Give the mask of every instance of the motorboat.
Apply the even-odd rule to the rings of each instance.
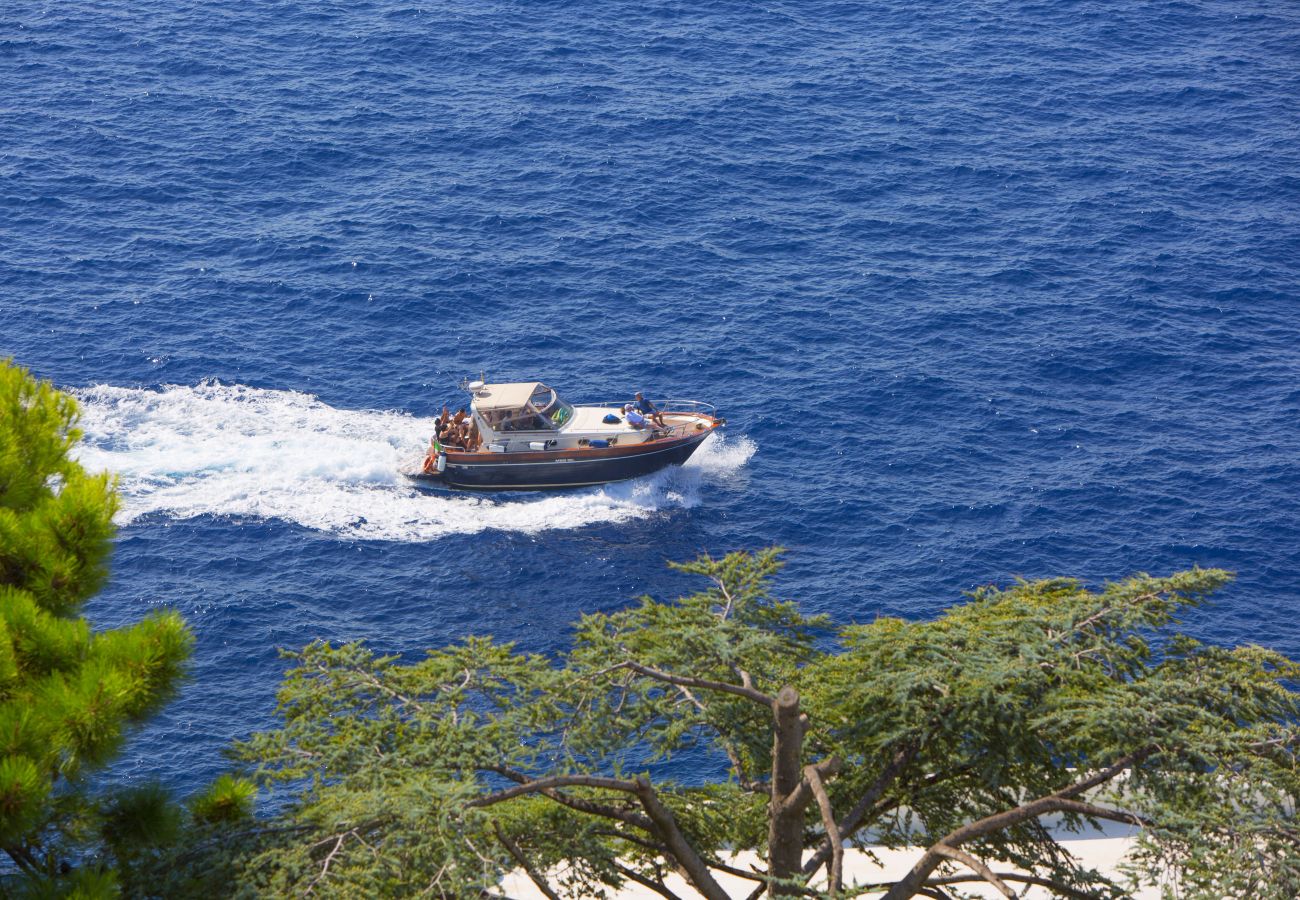
[[[574,405],[564,401],[554,389],[540,382],[487,383],[482,379],[460,385],[470,395],[469,408],[450,420],[445,408],[437,426],[444,439],[434,436],[419,472],[411,477],[450,488],[488,490],[529,490],[596,485],[643,476],[686,461],[709,435],[726,423],[711,404],[692,400],[667,400],[654,404],[652,413],[642,414],[632,405],[621,401]]]

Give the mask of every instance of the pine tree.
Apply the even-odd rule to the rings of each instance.
[[[106,578],[117,498],[108,475],[87,473],[71,454],[79,435],[76,401],[8,361],[0,359],[0,845],[17,870],[0,887],[52,894],[76,891],[93,897],[114,890],[114,877],[101,864],[80,865],[95,855],[95,822],[104,826],[108,803],[85,790],[86,776],[110,761],[121,748],[127,729],[155,713],[179,685],[192,637],[176,612],[155,612],[132,627],[95,631],[79,613],[85,601],[101,588]]]
[[[1176,634],[1176,617],[1228,581],[1226,572],[1196,569],[1160,579],[1141,575],[1096,591],[1064,578],[983,590],[928,622],[889,618],[837,627],[769,594],[779,555],[769,550],[677,566],[708,581],[707,589],[672,603],[652,600],[580,621],[571,650],[553,660],[476,637],[410,662],[359,646],[317,643],[296,654],[280,695],[281,726],[239,745],[236,753],[288,796],[275,820],[207,836],[154,876],[181,873],[169,895],[219,890],[250,895],[493,897],[506,870],[524,870],[548,897],[588,897],[632,881],[669,898],[665,872],[681,874],[698,896],[723,900],[726,877],[749,883],[740,896],[949,897],[982,880],[1010,898],[1031,885],[1065,898],[1123,898],[1130,886],[1077,865],[1042,822],[1049,815],[1076,827],[1115,820],[1141,829],[1140,875],[1158,870],[1178,879],[1181,898],[1300,896],[1300,719],[1299,666],[1264,648],[1207,646]],[[906,877],[876,885],[845,885],[843,843],[921,847],[925,851]],[[685,780],[655,775],[654,763],[686,753],[702,765]],[[734,848],[754,848],[766,865],[755,871],[727,861]]]

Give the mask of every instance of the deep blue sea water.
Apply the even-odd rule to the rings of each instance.
[[[220,771],[227,742],[271,722],[282,646],[357,638],[403,653],[486,632],[541,652],[562,648],[579,613],[692,590],[664,561],[778,543],[790,549],[779,592],[842,621],[935,614],[977,584],[1068,573],[1096,584],[1140,570],[1162,573],[1196,564],[1234,568],[1240,578],[1187,626],[1213,642],[1256,641],[1300,657],[1300,5],[1272,2],[658,2],[38,3],[0,3],[0,351],[83,398],[87,464],[118,472],[125,499],[111,585],[86,610],[102,626],[129,622],[161,604],[180,608],[198,635],[192,682],[129,747],[120,774],[157,774],[184,793]],[[492,379],[543,378],[572,398],[693,397],[717,402],[731,424],[684,469],[601,490],[497,497],[418,493],[395,473],[428,440],[428,416],[459,397],[456,381],[485,369]]]

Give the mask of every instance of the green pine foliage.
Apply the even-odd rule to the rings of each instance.
[[[205,824],[236,823],[242,822],[251,817],[257,787],[248,780],[235,777],[229,774],[223,774],[203,792],[190,801],[190,812],[196,822]]]
[[[127,730],[155,713],[172,695],[182,676],[192,638],[176,612],[156,612],[132,627],[95,632],[80,614],[83,603],[105,583],[117,500],[107,474],[88,474],[71,454],[79,437],[76,401],[7,361],[0,359],[0,846],[14,865],[0,889],[42,896],[101,896],[116,891],[116,877],[101,864],[74,866],[103,848],[88,836],[99,805],[84,793],[86,776],[112,759],[120,749]],[[114,821],[127,833],[122,807]]]
[[[1180,898],[1292,898],[1300,893],[1300,838],[1296,818],[1300,667],[1266,649],[1207,647],[1176,633],[1177,618],[1229,580],[1222,571],[1192,570],[1161,579],[1142,575],[1094,591],[1071,579],[1027,582],[982,590],[929,622],[886,618],[836,628],[770,593],[781,555],[770,551],[698,560],[675,568],[704,580],[704,590],[671,603],[646,598],[626,610],[585,616],[577,625],[571,649],[554,660],[524,653],[486,638],[471,638],[413,661],[378,655],[361,645],[316,643],[295,654],[278,698],[281,725],[237,745],[233,753],[264,787],[277,814],[265,819],[197,822],[180,855],[160,856],[145,882],[158,896],[496,896],[504,872],[526,871],[554,897],[598,897],[631,881],[663,893],[666,872],[682,873],[699,895],[721,899],[720,872],[747,879],[754,894],[875,897],[956,896],[973,882],[993,880],[1011,893],[1033,883],[1061,897],[1121,898],[1156,871],[1174,879]],[[1043,824],[1050,815],[1071,829],[1116,820],[1141,831],[1132,882],[1081,868]],[[844,885],[836,836],[851,845],[919,846],[927,850],[907,877],[877,886]],[[652,774],[657,762],[690,753],[703,767],[682,781]],[[736,870],[726,860],[739,848],[757,849],[765,871]]]

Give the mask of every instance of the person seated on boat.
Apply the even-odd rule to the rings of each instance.
[[[635,396],[634,406],[642,415],[652,420],[657,426],[662,428],[666,426],[661,413],[650,400],[644,397],[642,392],[638,391]]]
[[[438,436],[438,441],[442,444],[450,446],[459,444],[459,430],[450,422],[439,429]]]
[[[647,423],[646,419],[634,404],[625,404],[624,411],[624,416],[628,424],[637,429],[643,429]]]

